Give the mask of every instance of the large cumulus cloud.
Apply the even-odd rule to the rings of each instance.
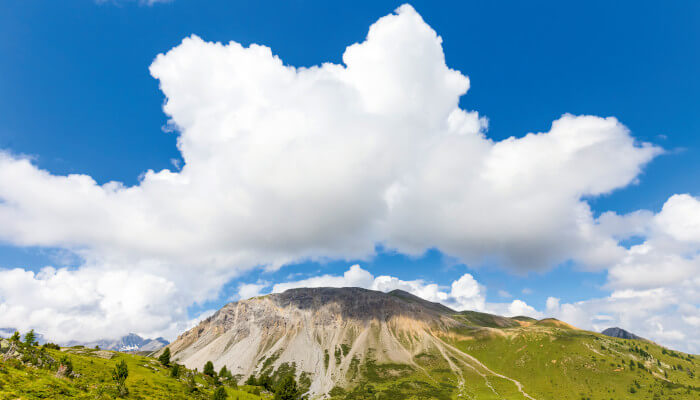
[[[616,265],[629,255],[607,225],[595,219],[585,199],[605,194],[635,182],[645,164],[662,151],[656,146],[635,141],[628,129],[615,118],[565,115],[552,123],[551,130],[496,142],[486,137],[487,120],[474,111],[459,109],[458,102],[470,87],[467,76],[446,66],[441,39],[411,6],[404,6],[372,25],[365,41],[347,47],[341,64],[328,63],[307,69],[288,66],[266,46],[211,43],[192,35],[154,61],[149,69],[167,98],[163,108],[178,136],[178,147],[184,161],[181,171],[146,171],[137,185],[128,187],[114,181],[100,185],[87,175],[58,176],[37,168],[28,158],[0,152],[0,239],[13,245],[58,247],[72,251],[85,260],[82,269],[160,277],[173,287],[172,301],[179,304],[215,298],[223,283],[255,267],[277,268],[289,262],[309,259],[370,257],[378,244],[413,255],[434,247],[473,266],[491,258],[510,268],[521,270],[544,269],[570,259],[591,269]],[[57,316],[34,325],[49,334],[59,331],[61,317],[76,315],[79,308],[46,307]],[[146,326],[139,311],[120,325],[122,330],[155,331],[167,329],[171,321]],[[24,277],[37,285],[86,273],[80,270]],[[0,291],[0,306],[13,310],[21,306],[20,301]],[[0,316],[0,325],[22,323],[16,319]],[[95,332],[116,335],[118,331],[95,328]],[[130,285],[127,281],[114,284],[128,292]],[[172,320],[182,317],[177,313],[169,313]],[[164,311],[156,306],[153,315]]]

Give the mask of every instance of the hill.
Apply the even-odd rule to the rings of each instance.
[[[177,377],[172,374],[173,366],[165,367],[154,358],[112,351],[91,349],[80,346],[59,349],[49,346],[26,346],[14,343],[6,339],[0,339],[0,399],[116,399],[118,394],[116,385],[112,379],[112,372],[117,364],[122,361],[126,363],[128,371],[128,377],[125,382],[128,392],[127,399],[211,399],[216,388],[223,387],[229,399],[250,400],[271,400],[273,395],[260,387],[243,385],[237,386],[232,382],[222,381],[219,385],[210,377],[196,371],[179,367]],[[67,365],[71,366],[72,371],[67,369]]]
[[[385,293],[356,288],[309,288],[296,289],[228,304],[169,345],[174,359],[194,369],[211,360],[217,369],[225,365],[241,381],[251,377],[276,379],[283,374],[294,374],[311,398],[354,399],[376,398],[397,399],[453,399],[457,398],[564,399],[654,398],[660,396],[673,396],[674,400],[700,397],[700,382],[696,375],[695,356],[669,351],[652,343],[632,344],[627,341],[577,329],[561,321],[549,318],[539,321],[521,317],[511,318],[471,311],[459,312],[400,291]]]

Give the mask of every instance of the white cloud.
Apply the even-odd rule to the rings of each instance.
[[[558,300],[548,301],[546,313],[580,328],[600,331],[608,327],[617,326],[672,348],[694,353],[700,352],[700,340],[694,333],[697,329],[693,322],[700,314],[693,304],[698,304],[698,295],[666,288],[658,288],[644,291],[627,290],[614,292],[608,297],[577,302],[560,304]],[[694,297],[686,298],[680,296],[689,294]],[[686,309],[686,315],[680,310]]]
[[[0,318],[3,326],[16,328],[23,332],[34,328],[47,335],[51,340],[66,341],[73,339],[88,341],[115,336],[121,336],[131,332],[142,333],[157,333],[171,337],[186,327],[175,322],[186,319],[186,304],[176,292],[175,284],[163,277],[136,271],[106,271],[94,268],[84,268],[77,270],[45,268],[37,273],[20,269],[0,270]]]
[[[577,318],[582,327],[603,328],[590,318],[598,312],[613,316],[617,324],[637,334],[673,347],[697,353],[700,349],[700,340],[695,333],[698,327],[694,323],[700,319],[700,229],[700,199],[683,194],[670,197],[659,213],[639,212],[613,218],[621,220],[637,220],[624,230],[644,237],[642,242],[629,248],[621,259],[609,267],[607,287],[612,290],[610,297],[563,305],[561,311],[563,318]],[[623,237],[630,235],[623,233]]]
[[[215,298],[224,283],[255,267],[275,268],[294,261],[313,259],[359,259],[373,256],[377,244],[408,254],[419,254],[433,247],[470,265],[493,259],[508,267],[523,270],[548,268],[568,259],[589,267],[620,266],[610,272],[612,286],[625,286],[631,272],[653,270],[617,243],[620,236],[637,230],[664,232],[644,246],[665,250],[653,260],[670,259],[665,284],[679,284],[681,277],[697,269],[696,259],[687,258],[697,228],[686,220],[680,227],[674,209],[697,213],[689,199],[676,197],[649,226],[611,215],[597,222],[586,200],[635,183],[643,166],[662,150],[647,143],[637,143],[626,127],[614,118],[565,115],[552,123],[551,130],[496,142],[486,137],[487,119],[458,107],[459,98],[469,89],[469,78],[446,65],[440,38],[409,5],[371,25],[366,41],[347,47],[341,63],[299,69],[285,64],[266,46],[210,43],[193,35],[155,60],[149,68],[167,99],[163,108],[178,133],[178,146],[183,162],[178,171],[146,171],[137,185],[128,187],[115,181],[99,185],[88,175],[57,176],[38,168],[27,158],[0,152],[0,240],[13,245],[63,248],[76,253],[85,263],[77,271],[60,270],[45,277],[0,270],[2,276],[20,280],[33,289],[58,291],[56,302],[32,300],[5,284],[0,291],[0,326],[16,324],[22,314],[43,315],[26,320],[50,336],[68,335],[60,327],[71,319],[74,331],[109,332],[105,326],[119,324],[120,329],[148,333],[166,331],[186,319],[185,305]],[[456,307],[485,308],[483,289],[467,273],[448,290],[433,285],[390,277],[372,277],[352,268],[347,277],[320,276],[306,284],[349,282],[356,286],[406,287]],[[178,311],[163,310],[140,280],[169,288],[162,294]],[[111,308],[120,312],[106,314],[101,323],[79,318],[85,308],[92,317]],[[66,288],[89,294],[85,300],[74,300]],[[104,289],[102,276],[117,276]],[[256,287],[244,287],[240,295],[256,293]],[[156,304],[127,305],[145,298]],[[521,303],[510,303],[514,310],[528,310]],[[673,256],[683,257],[689,264],[674,263]]]
[[[533,307],[521,300],[515,299],[509,306],[507,315],[514,316],[524,315],[538,318],[542,318],[543,314],[539,312]]]
[[[269,284],[265,282],[266,283],[251,283],[243,284],[239,285],[238,290],[238,299],[247,299],[253,297],[259,296],[265,288],[269,286]]]

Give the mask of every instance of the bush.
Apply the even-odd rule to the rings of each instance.
[[[170,377],[175,378],[179,378],[180,372],[180,365],[176,364],[173,364],[170,371]]]
[[[54,343],[44,343],[46,344],[42,345],[42,348],[46,349],[59,350],[60,350],[60,346]]]
[[[226,391],[223,387],[219,387],[214,391],[213,396],[213,400],[226,400],[228,397],[228,395]]]
[[[197,391],[197,385],[195,379],[194,374],[189,374],[188,377],[187,382],[187,386],[188,392],[192,393]]]
[[[72,363],[68,357],[66,356],[62,356],[59,363],[59,369],[61,365],[65,368],[64,372],[66,376],[70,376],[71,375],[73,371],[73,367]]]

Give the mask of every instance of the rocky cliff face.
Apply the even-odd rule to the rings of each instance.
[[[475,360],[454,348],[441,339],[453,329],[466,324],[455,311],[441,305],[428,302],[404,292],[396,291],[389,294],[357,288],[310,288],[292,290],[228,304],[169,345],[174,360],[192,368],[201,368],[210,359],[217,369],[224,365],[242,380],[251,375],[272,374],[275,370],[292,368],[298,376],[307,378],[311,396],[328,393],[334,388],[346,388],[370,373],[364,365],[400,365],[399,373],[413,372],[425,374],[428,366],[462,377],[464,369],[477,370],[483,367]]]

